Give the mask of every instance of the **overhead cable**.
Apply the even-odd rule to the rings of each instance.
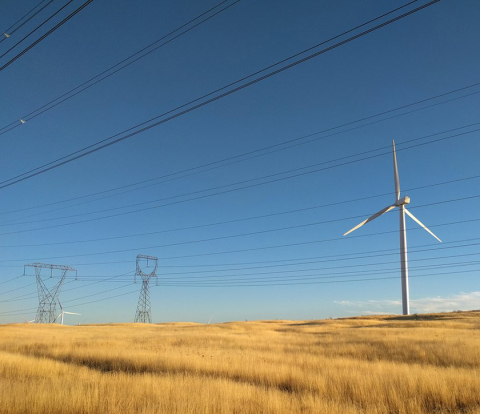
[[[167,243],[153,246],[132,248],[98,252],[87,253],[71,255],[57,256],[45,258],[33,258],[11,259],[0,261],[0,263],[10,262],[47,260],[104,255],[120,253],[159,248],[181,246],[189,244],[193,244],[227,239],[268,233],[316,225],[320,224],[320,222],[301,225],[259,231],[216,237],[205,239],[191,240],[173,243]],[[381,232],[356,235],[347,238],[341,237],[302,242],[273,246],[267,246],[256,248],[252,248],[221,252],[198,254],[183,256],[163,257],[161,260],[176,258],[203,256],[259,250],[292,246],[297,246],[309,244],[329,242],[343,240],[352,240],[358,238],[370,237],[380,235],[399,232],[396,230]],[[455,225],[465,223],[470,223],[474,221],[480,221],[480,218],[472,219],[453,222],[440,224],[429,225],[430,228],[435,227]],[[480,197],[480,195],[475,196],[435,203],[431,203],[426,205],[436,205],[447,202],[464,201],[471,199],[474,197]],[[418,230],[423,228],[412,228],[410,231]]]
[[[30,50],[47,37],[56,30],[90,4],[94,0],[87,0],[87,1],[65,18],[35,41],[11,59],[6,63],[0,66],[0,72],[10,65]],[[14,48],[36,30],[57,14],[72,2],[74,0],[71,0],[45,21],[33,31],[31,32],[6,52],[0,56],[0,58],[2,57]]]
[[[433,0],[425,4],[375,26],[356,35],[350,37],[333,45],[304,57],[255,79],[215,96],[180,111],[172,115],[170,114],[182,108],[216,93],[215,91],[196,99],[195,100],[157,116],[128,129],[69,154],[50,162],[4,181],[0,188],[1,189],[5,188],[49,171],[108,147],[143,132],[184,115],[192,111],[216,101],[282,72],[323,54],[395,22],[410,15],[426,8],[440,1],[441,0]],[[159,121],[144,126],[142,126],[167,115],[169,116]],[[137,128],[141,128],[132,132],[128,132]],[[120,137],[118,137],[123,134],[127,134]]]
[[[240,162],[286,149],[290,148],[297,145],[303,145],[303,140],[310,137],[333,130],[376,117],[386,113],[392,112],[446,95],[480,85],[480,83],[476,83],[462,88],[451,91],[392,109],[333,127],[264,147],[226,158],[181,170],[134,183],[92,193],[40,205],[21,208],[10,211],[0,212],[0,215],[40,208],[87,198],[141,185],[180,174],[185,173],[243,157],[261,152],[265,153],[252,157],[244,158],[235,162]],[[403,113],[387,118],[382,119],[345,130],[329,135],[313,139],[304,143],[310,143],[322,139],[347,132],[400,116],[408,114],[415,111],[421,110],[469,96],[480,93],[479,91],[470,94],[455,98],[411,111]],[[78,205],[100,200],[107,198],[150,187],[158,183],[154,183],[143,187],[133,188],[133,189],[77,204]],[[264,151],[291,143],[291,142],[301,141],[292,145],[279,149],[273,151],[265,152]],[[212,170],[208,169],[181,176],[180,178],[191,176],[193,174]],[[449,131],[465,128],[478,124],[474,124],[462,126]],[[233,162],[219,166],[221,167],[234,164]],[[160,182],[168,182],[169,180]],[[69,208],[70,206],[64,207]]]
[[[256,187],[302,176],[348,165],[376,158],[387,155],[391,155],[389,151],[341,163],[331,166],[323,167],[308,171],[299,172],[286,177],[273,178],[263,182],[246,185],[235,188],[172,202],[125,212],[118,213],[71,222],[33,229],[20,230],[1,233],[0,235],[14,234],[55,228],[107,219],[146,211],[165,207],[210,197]],[[153,201],[138,203],[131,206],[147,204],[157,201],[183,197],[187,195],[200,193],[233,186],[274,177],[307,169],[330,162],[328,161],[294,169],[234,183],[174,196],[168,197]],[[94,212],[73,214],[74,215],[37,220],[28,222],[12,223],[7,222],[0,225],[0,226],[29,224],[48,221],[77,217],[115,210],[126,207],[115,207]],[[413,145],[397,150],[397,152],[408,150],[421,146],[439,142],[480,131],[480,127],[478,129]],[[340,159],[353,157],[349,156]]]
[[[7,39],[8,38],[23,26],[42,11],[54,1],[52,0],[48,1],[45,5],[38,10],[24,21],[16,27],[15,26],[37,8],[47,0],[43,0],[33,8],[6,30],[2,32],[4,36],[0,41],[0,43]],[[14,26],[15,28],[16,29],[11,30]]]
[[[20,118],[26,122],[31,120],[44,113],[104,80],[135,62],[183,35],[231,7],[241,0],[236,0],[231,4],[204,19],[200,22],[189,28],[172,38],[166,41],[132,61],[122,66],[118,69],[110,73],[93,83],[92,81],[104,75],[121,64],[126,62],[135,56],[146,50],[194,22],[225,3],[230,0],[224,0],[215,6],[202,13],[196,17],[153,42],[126,58],[105,70],[74,88],[25,115]],[[5,126],[0,129],[0,136],[20,125],[23,125],[17,120]]]

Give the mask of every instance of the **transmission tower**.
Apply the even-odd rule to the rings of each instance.
[[[77,276],[77,271],[69,266],[49,264],[39,263],[30,264],[24,265],[24,275],[27,267],[33,267],[35,271],[36,280],[39,300],[39,304],[35,320],[35,323],[53,323],[56,319],[58,315],[56,314],[57,310],[56,306],[59,301],[59,296],[62,285],[66,277],[68,272],[75,272],[75,279]],[[50,269],[50,275],[46,277],[42,275],[42,269]],[[59,274],[54,274],[54,270],[60,270]]]
[[[137,323],[152,323],[150,295],[149,288],[150,278],[154,277],[157,278],[157,286],[158,284],[158,279],[156,275],[156,272],[158,264],[158,258],[156,257],[144,255],[137,255],[136,262],[135,283],[137,276],[140,276],[142,280],[142,285],[138,302],[134,322]],[[153,270],[149,273],[145,273],[142,269],[142,265],[145,265],[145,262],[148,269],[151,262],[153,266]]]

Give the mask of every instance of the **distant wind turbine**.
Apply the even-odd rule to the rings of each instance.
[[[394,178],[395,186],[396,202],[390,206],[386,207],[362,222],[344,234],[344,236],[354,231],[369,222],[397,207],[399,208],[400,216],[400,247],[401,269],[402,295],[402,301],[403,315],[410,315],[409,298],[408,270],[407,249],[407,243],[405,217],[405,212],[408,215],[441,243],[441,240],[422,223],[409,211],[405,208],[406,204],[410,203],[410,198],[407,196],[400,198],[400,187],[395,148],[395,143],[393,139]]]
[[[25,323],[35,323],[35,319],[33,320],[28,321],[30,320],[28,320],[24,317],[21,318],[24,319]]]
[[[65,314],[74,315],[82,315],[78,313],[69,312],[65,311],[64,310],[60,302],[59,303],[61,309],[61,313],[55,318],[55,322],[60,316],[61,318],[61,325],[64,325],[64,316]]]
[[[211,324],[210,323],[213,317],[213,315],[212,315],[207,324]]]

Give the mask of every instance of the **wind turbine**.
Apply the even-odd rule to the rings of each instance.
[[[64,310],[60,302],[59,303],[61,309],[61,313],[55,318],[55,322],[60,316],[61,318],[61,325],[64,325],[64,316],[65,314],[74,315],[82,315],[78,313],[69,312],[65,311]]]
[[[393,150],[394,176],[396,200],[394,204],[386,207],[362,222],[344,234],[344,236],[354,231],[369,222],[397,207],[399,208],[400,218],[400,248],[401,270],[402,294],[402,301],[403,315],[410,315],[409,300],[408,267],[407,252],[407,243],[405,217],[405,213],[409,216],[422,227],[440,242],[442,241],[422,223],[404,206],[410,203],[410,198],[407,196],[400,198],[400,187],[395,148],[395,143],[393,139]]]
[[[24,319],[25,323],[35,323],[35,319],[33,320],[28,320],[24,317],[21,318]]]

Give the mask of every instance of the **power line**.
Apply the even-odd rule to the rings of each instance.
[[[251,264],[272,263],[277,263],[304,260],[310,260],[322,258],[343,258],[341,260],[345,260],[360,259],[370,257],[376,257],[376,255],[368,256],[361,256],[363,255],[376,253],[398,251],[395,247],[394,249],[378,249],[359,252],[330,255],[314,256],[297,258],[243,262],[204,264],[206,263],[185,265],[160,265],[159,268],[181,268],[204,267],[227,266],[235,266]],[[470,238],[443,242],[441,247],[435,247],[430,249],[416,250],[411,249],[419,249],[425,247],[438,246],[438,243],[434,243],[410,246],[409,253],[415,253],[427,251],[474,246],[478,245],[478,243],[467,244],[458,246],[444,247],[446,245],[458,243],[462,243],[480,240],[480,238]],[[71,263],[72,266],[82,266],[105,265],[131,263],[131,260],[114,260],[114,261]],[[270,248],[296,246],[297,242],[290,245],[287,244],[279,246],[266,246]],[[18,265],[0,265],[3,268],[18,268]],[[164,260],[182,258],[184,257],[169,257],[161,259]],[[15,280],[17,277],[3,282],[6,283]],[[455,223],[449,223],[446,225],[451,225]]]
[[[241,0],[237,0],[219,11],[209,16],[203,20],[172,38],[159,45],[132,61],[126,64],[95,82],[88,85],[91,82],[96,79],[149,48],[189,25],[228,1],[224,0],[215,6],[202,13],[196,17],[153,42],[119,62],[105,70],[79,85],[27,114],[21,117],[22,120],[29,121],[46,112],[106,79],[137,61],[162,47],[214,17],[239,2]],[[0,128],[0,136],[21,125],[17,119],[6,126]]]
[[[21,298],[25,298],[25,300],[30,299],[39,297],[37,291],[27,293],[12,298],[6,299],[2,299],[1,298],[0,303],[11,302],[15,301],[18,299],[24,300],[24,299]],[[75,282],[77,280],[68,280],[70,281],[64,282],[65,283],[61,286]],[[36,284],[30,284],[32,285],[28,285],[28,286],[32,286]],[[94,284],[99,283],[97,280]],[[64,291],[62,288],[62,292]]]
[[[21,18],[15,22],[15,23],[2,33],[3,33],[5,37],[3,37],[0,41],[0,43],[7,39],[8,38],[14,33],[27,23],[33,18],[37,15],[53,2],[53,0],[51,0],[37,11],[31,16],[14,29],[15,30],[10,31],[13,27],[27,16],[37,8],[43,3],[46,1],[44,0],[43,0]]]
[[[8,291],[1,292],[0,295],[3,295],[9,293],[32,286],[36,284],[35,282],[33,283],[32,283],[13,289],[12,289]]]
[[[14,45],[0,56],[0,59],[4,57],[6,55],[30,36],[36,31],[42,27],[45,24],[59,13],[71,3],[73,2],[73,0],[69,0],[68,2],[53,14],[50,16],[26,35]]]
[[[0,188],[1,189],[15,184],[51,170],[103,149],[176,118],[184,115],[192,111],[209,104],[275,75],[307,61],[311,59],[384,27],[436,3],[441,0],[433,0],[425,4],[371,28],[340,42],[302,58],[253,80],[229,90],[209,99],[169,116],[168,117],[123,136],[112,140],[112,139],[161,117],[171,113],[211,95],[217,92],[215,91],[194,100],[190,102],[128,129],[102,140],[55,160],[29,171],[4,181]],[[309,48],[309,50],[313,49],[319,45]]]
[[[267,286],[265,287],[278,286],[307,285],[318,284],[347,283],[367,282],[385,280],[398,279],[398,276],[394,277],[370,278],[359,279],[343,280],[316,281],[312,282],[275,283],[265,284],[238,285],[240,286],[230,285],[226,286],[214,285],[205,286],[199,285],[187,285],[165,284],[159,284],[159,286],[168,287],[189,287],[193,288],[202,287],[206,288],[229,287],[258,287]],[[126,293],[92,301],[86,302],[81,304],[77,304],[74,306],[82,306],[88,304],[95,303],[139,292],[135,290]],[[438,273],[418,275],[410,275],[409,278],[430,277],[452,276],[452,271],[444,273]],[[33,310],[37,308],[28,308],[26,309],[19,309],[7,312],[1,312],[0,317],[6,317],[17,316],[16,312],[24,312]],[[468,270],[455,272],[455,274],[465,274],[479,272],[480,269],[474,269],[472,270]]]
[[[390,155],[390,146],[383,146],[370,150],[364,151],[354,154],[320,162],[306,166],[266,175],[255,178],[195,191],[162,198],[154,200],[123,206],[66,216],[27,222],[12,223],[19,220],[46,214],[65,209],[67,209],[101,199],[92,200],[74,204],[26,216],[16,218],[0,222],[0,226],[11,223],[15,224],[29,224],[44,221],[49,221],[67,218],[78,217],[98,213],[107,212],[132,207],[149,204],[156,202],[163,201],[230,187],[270,178],[319,166],[336,162],[342,161],[383,150],[389,150],[372,158],[384,155]],[[480,125],[480,121],[451,129],[429,134],[414,138],[398,143],[396,147],[400,147],[412,142],[420,141],[425,139],[451,132]],[[474,130],[427,142],[426,144],[434,143],[480,131],[480,128]],[[199,173],[195,172],[189,174],[142,187],[143,188],[186,177]],[[230,165],[241,161],[235,161],[235,162],[214,167],[199,172],[205,172],[213,169]],[[349,163],[330,166],[320,170],[335,168],[340,166],[349,165]],[[370,157],[360,159],[349,162],[354,163],[364,160],[370,159]],[[403,150],[415,148],[415,146],[411,146],[403,149]],[[130,191],[114,194],[117,195],[124,194]],[[290,177],[286,177],[282,179],[287,179]],[[253,157],[247,159],[255,158]]]
[[[30,50],[69,20],[91,3],[94,0],[87,0],[86,2],[52,28],[31,44],[2,66],[0,67],[0,71],[4,70],[7,67]],[[15,47],[29,36],[35,31],[52,18],[72,2],[74,0],[69,0],[69,2],[51,16],[35,29],[27,35],[21,40],[6,52],[0,56],[0,58],[4,56]]]
[[[321,270],[343,269],[363,267],[375,267],[384,265],[397,264],[398,260],[393,261],[368,263],[343,265],[317,268],[281,270],[276,270],[264,272],[243,273],[235,274],[228,274],[227,272],[246,270],[269,269],[273,267],[279,267],[298,266],[308,264],[315,264],[328,262],[321,260],[316,261],[303,262],[299,263],[251,267],[232,269],[223,269],[207,270],[188,272],[180,272],[162,273],[161,278],[162,281],[169,280],[177,280],[180,275],[182,280],[199,279],[205,280],[211,278],[232,278],[240,276],[253,276],[274,274],[311,272]],[[442,256],[413,259],[409,261],[415,262],[420,261],[441,260],[462,257],[478,256],[480,253],[470,253]],[[100,276],[96,276],[82,275],[80,279],[92,280]],[[222,273],[221,275],[205,275],[205,273],[213,273],[211,272]],[[199,276],[189,276],[193,274],[203,274]],[[387,270],[382,268],[380,271]],[[466,262],[458,262],[461,264]],[[374,257],[379,257],[379,254]],[[118,281],[121,279],[114,279]]]
[[[82,243],[87,243],[112,240],[158,234],[169,233],[191,229],[201,228],[238,222],[248,221],[256,219],[301,212],[321,208],[339,205],[351,202],[358,202],[356,199],[339,202],[331,203],[281,212],[271,213],[263,215],[236,219],[200,225],[177,228],[141,233],[92,239],[74,240],[49,243],[14,245],[0,245],[1,248],[18,248],[60,245]],[[339,218],[292,226],[287,227],[283,227],[279,229],[267,230],[266,232],[288,229],[292,229],[326,224],[353,219],[362,218],[371,214],[372,212],[353,216]],[[453,202],[469,200],[480,197],[480,194],[476,195],[446,200],[439,201],[411,207],[412,208],[422,208],[435,205]],[[0,235],[12,234],[17,232],[10,232],[8,233],[0,233]],[[252,234],[261,234],[266,231],[259,231]],[[364,199],[372,198],[377,196],[371,196],[369,197],[364,197]],[[428,186],[422,186],[421,188],[430,187]],[[475,219],[468,222],[477,221]],[[436,186],[440,184],[429,185]],[[26,223],[17,223],[21,225]],[[18,231],[23,232],[30,230]]]
[[[322,284],[340,283],[359,282],[394,279],[399,279],[398,275],[391,277],[371,278],[359,279],[337,280],[306,282],[271,283],[263,284],[250,284],[232,285],[234,284],[226,285],[203,285],[199,284],[181,285],[173,283],[169,284],[159,283],[159,286],[166,287],[190,287],[195,288],[202,287],[206,288],[233,287],[260,287],[283,286],[303,285]],[[424,277],[435,277],[452,275],[451,271],[444,273],[439,273],[419,275],[409,275],[409,278]],[[455,274],[478,273],[480,270],[480,269],[475,269],[455,272]]]
[[[398,271],[398,267],[392,268],[377,268],[386,265],[399,264],[398,260],[394,261],[348,265],[303,269],[278,270],[272,271],[231,274],[211,275],[187,276],[181,273],[175,274],[162,274],[161,281],[167,283],[171,282],[186,283],[202,283],[221,282],[230,283],[238,281],[267,280],[285,279],[294,280],[305,278],[328,278],[339,274],[346,275],[368,273],[383,273],[389,271]],[[449,267],[456,266],[465,266],[475,264],[479,264],[480,260],[470,261],[464,261],[449,263],[431,264],[414,266],[413,269],[429,268],[428,269]],[[454,255],[415,259],[414,261],[432,261],[449,259],[457,257],[463,257],[480,256],[479,252],[474,253],[469,253],[456,256]],[[351,269],[356,268],[354,271],[330,272],[328,271],[343,269]],[[90,281],[96,279],[86,276],[82,276],[80,280]],[[125,281],[125,278],[118,278],[111,281],[116,283]],[[362,267],[374,267],[374,269],[360,270],[356,269]],[[310,274],[302,274],[303,273],[322,271],[322,273]]]
[[[29,117],[33,114],[71,93],[118,66],[157,43],[201,17],[227,1],[225,0],[189,22],[181,26],[163,37],[145,47],[92,78],[55,99],[45,104],[21,118],[29,120],[51,109],[61,103],[65,101],[114,74],[145,56],[158,49],[158,47],[152,50],[103,78],[91,85],[90,85],[71,96],[63,100],[49,108],[30,118]],[[359,28],[378,19],[403,8],[415,2],[415,0],[388,13],[354,28],[319,44],[314,47],[316,47],[327,42],[334,40],[334,39]],[[230,86],[247,79],[253,76],[291,59],[296,56],[306,52],[313,48],[310,48],[261,70],[228,85],[226,87]],[[15,127],[20,126],[18,120],[17,120],[4,127],[0,128],[0,131],[2,131],[10,126],[15,125]],[[238,2],[238,1],[227,7],[228,8]],[[192,29],[191,28],[182,33],[182,34]],[[207,20],[214,16],[210,16]],[[172,39],[165,43],[169,43]],[[222,91],[225,87],[220,89]],[[13,128],[10,128],[7,132]],[[4,133],[0,133],[1,136]]]
[[[347,253],[332,255],[327,255],[275,260],[227,263],[204,264],[182,265],[168,265],[158,266],[161,268],[180,268],[203,267],[226,266],[235,266],[251,264],[276,263],[304,260],[323,259],[332,259],[324,261],[332,261],[361,259],[386,255],[391,255],[392,253],[386,254],[383,252],[398,252],[398,249],[379,249],[353,253]],[[457,246],[444,247],[446,245],[476,241],[480,240],[480,238],[470,238],[444,242],[443,241],[442,246],[438,248],[438,243],[433,243],[420,245],[410,246],[409,253],[416,253],[430,251],[476,246],[480,243],[473,243]],[[104,265],[131,263],[131,260],[122,260],[120,261],[94,262],[84,263],[73,263],[72,266],[81,266]],[[3,266],[0,267],[9,267],[16,268],[19,266]],[[436,246],[428,249],[422,249],[420,248]],[[279,247],[287,247],[291,245],[282,245]],[[372,253],[380,253],[378,256]],[[274,248],[278,246],[268,246]],[[165,260],[170,258],[162,258]],[[292,244],[297,246],[297,243]]]
[[[95,282],[85,284],[85,285],[73,287],[68,289],[62,289],[62,293],[69,291],[78,289],[82,289],[89,286],[110,281],[113,279],[120,280],[117,278],[125,276],[129,274],[133,275],[134,271],[130,271],[125,273],[108,277],[94,281]],[[37,297],[37,295],[32,293],[22,295],[6,300],[0,300],[0,302],[9,302],[14,301],[18,299],[23,298],[22,300],[25,300]],[[75,280],[70,280],[64,283],[64,285],[69,283],[76,282],[83,282],[79,279],[73,279]]]
[[[277,263],[283,263],[287,266],[290,265],[294,266],[299,264],[298,262],[304,260],[315,261],[306,263],[318,263],[354,260],[359,260],[371,258],[389,256],[398,254],[398,248],[392,248],[390,249],[379,249],[353,253],[346,253],[331,255],[314,256],[288,259],[267,260],[243,262],[225,263],[178,265],[171,265],[161,266],[164,268],[197,268],[225,266],[240,266],[256,264]],[[472,243],[464,245],[454,246],[443,246],[450,244],[468,242],[480,240],[480,238],[467,239],[443,242],[441,248],[435,243],[414,246],[410,246],[408,254],[416,254],[414,253],[429,252],[439,250],[446,250],[480,245],[480,243]],[[239,268],[228,269],[234,271],[239,270]],[[431,248],[425,249],[422,248],[436,246]],[[296,262],[298,263],[284,263],[286,262]],[[106,264],[111,264],[111,262],[106,262]],[[94,263],[98,265],[103,263]],[[78,266],[83,264],[74,264]],[[325,259],[323,260],[315,260],[317,259]]]
[[[96,300],[87,302],[81,304],[77,304],[74,306],[80,306],[88,304],[100,302],[106,300],[115,298],[127,295],[134,293],[138,293],[137,289],[136,291],[131,291],[126,293],[112,296],[109,297]],[[26,309],[16,310],[10,312],[21,312],[30,311],[35,309],[37,308],[28,308]],[[17,316],[14,314],[7,314],[6,312],[2,312],[1,314],[0,312],[0,317],[11,316]],[[67,303],[71,301],[65,301],[62,303]]]
[[[1,233],[2,235],[22,233],[61,227],[90,222],[137,213],[205,198],[260,186],[319,172],[352,164],[390,154],[390,151],[330,166],[315,169],[311,171],[304,171],[286,177],[274,178],[263,182],[246,185],[236,188],[186,199],[125,212],[112,214],[100,217],[86,219],[73,222],[54,225],[33,229],[21,230]],[[265,179],[293,172],[308,169],[331,161],[328,161],[278,173],[225,185],[175,196],[168,197],[153,201],[137,203],[129,207],[146,204],[162,200],[183,197],[187,195],[196,194],[213,190]],[[0,224],[0,226],[11,225],[21,225],[77,217],[115,210],[128,207],[115,207],[95,212],[83,213],[68,216],[37,220],[28,222],[12,223],[6,223]],[[423,143],[413,145],[397,150],[398,152],[434,143],[480,131],[480,128],[475,130],[437,139]],[[340,159],[353,157],[349,156]],[[376,152],[376,149],[371,152]]]
[[[45,260],[62,259],[76,257],[82,257],[129,252],[157,248],[170,247],[207,242],[254,235],[299,228],[321,224],[325,222],[319,222],[300,225],[239,234],[230,235],[211,238],[194,240],[143,247],[116,250],[101,252],[79,254],[73,255],[57,256],[45,258],[36,258],[10,259],[2,262],[34,261]],[[326,239],[306,242],[301,242],[283,245],[244,249],[233,251],[229,251],[229,253],[248,251],[261,250],[272,248],[303,245],[307,244],[329,242],[343,240],[351,240],[355,238],[360,238],[392,233],[399,232],[395,230],[383,232],[351,236],[347,239],[343,237]],[[448,202],[461,201],[465,201],[474,198],[480,197],[480,195],[466,197],[459,199],[446,200],[441,202],[427,204],[423,206],[436,205]],[[468,222],[479,221],[480,219],[472,219],[433,225],[428,227],[436,227],[459,224]],[[174,258],[194,257],[198,255],[191,255],[187,256],[179,256],[160,259],[163,260]],[[206,255],[223,254],[228,252],[216,253],[200,254],[200,256]],[[420,228],[412,228],[410,231],[422,229]],[[339,220],[333,220],[331,222],[341,221]]]
[[[21,21],[37,8],[43,3],[46,1],[44,0],[43,0],[35,6],[35,7],[31,9],[19,19],[8,28],[1,33],[11,34],[10,31],[13,27],[14,27]]]
[[[248,278],[236,279],[232,278],[226,281],[218,281],[210,282],[206,280],[198,282],[193,281],[193,282],[178,280],[174,282],[166,281],[162,281],[161,285],[166,286],[170,286],[172,282],[177,286],[188,286],[197,285],[205,287],[209,287],[213,283],[222,284],[222,286],[232,286],[232,282],[237,284],[234,286],[244,286],[243,281],[247,283],[255,282],[256,283],[271,281],[275,282],[279,280],[285,282],[292,281],[297,282],[301,280],[338,279],[349,277],[362,277],[364,273],[371,274],[383,273],[384,274],[390,274],[399,269],[391,268],[390,269],[370,270],[354,272],[341,272],[323,273],[318,275],[290,276],[264,278]],[[447,264],[420,266],[414,267],[413,270],[426,268],[446,268],[456,266],[468,266],[479,263],[479,261],[470,261],[468,262],[460,262],[452,264]],[[68,303],[116,290],[132,285],[132,282],[122,286],[98,292],[81,297],[64,301],[62,303]],[[85,286],[68,289],[71,290],[86,287]],[[14,300],[4,300],[0,302],[9,302]],[[100,281],[89,284],[101,283]]]
[[[338,279],[349,277],[362,277],[366,275],[375,275],[380,274],[385,275],[398,273],[398,268],[388,268],[384,269],[380,269],[353,271],[324,273],[309,275],[302,275],[294,276],[290,275],[284,276],[279,276],[239,278],[232,277],[226,280],[213,280],[206,278],[203,280],[183,280],[185,279],[161,281],[165,284],[174,283],[183,286],[187,286],[192,284],[208,286],[212,284],[220,284],[224,286],[237,285],[242,285],[246,283],[294,282],[307,280]],[[450,264],[446,264],[419,266],[413,267],[412,270],[433,269],[442,269],[454,267],[462,267],[478,265],[480,261],[468,261]]]
[[[0,285],[2,285],[6,283],[10,282],[17,279],[18,277],[17,275],[16,277],[9,279],[5,281],[0,282]]]
[[[245,158],[239,161],[222,165],[220,167],[231,165],[237,162],[240,162],[286,149],[299,145],[303,145],[303,142],[297,142],[316,135],[324,133],[379,116],[406,108],[415,105],[480,85],[480,83],[478,83],[467,86],[395,108],[359,119],[302,136],[287,140],[279,143],[253,150],[240,154],[186,169],[134,183],[71,198],[35,206],[20,208],[10,211],[0,212],[0,215],[13,213],[46,207],[53,205],[74,201],[123,189],[128,188],[191,171],[254,154],[294,142],[296,143],[290,146],[272,151],[253,157]],[[325,136],[316,138],[306,142],[308,143],[347,132],[407,114],[470,96],[480,93],[480,90],[469,94],[454,98],[393,116],[375,121]],[[146,186],[136,188],[119,193],[76,204],[74,206],[92,202],[146,188],[169,181],[169,180],[158,183],[154,183]],[[479,124],[475,123],[444,132],[449,132]],[[188,177],[197,172],[192,173],[178,178]],[[199,173],[212,170],[208,169],[198,172]],[[69,208],[72,206],[67,206],[63,208]],[[402,143],[396,145],[402,145]]]

